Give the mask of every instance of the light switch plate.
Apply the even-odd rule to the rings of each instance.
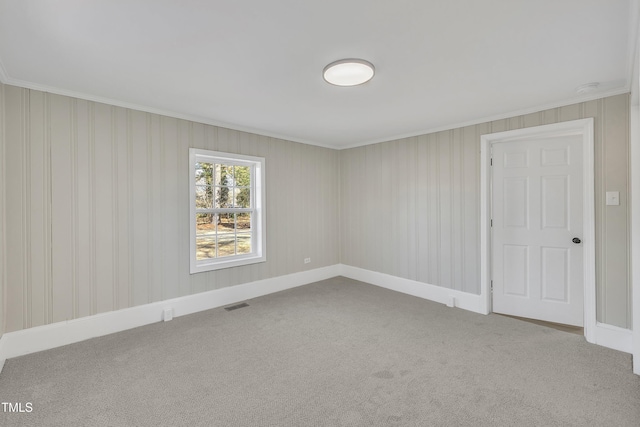
[[[614,206],[620,205],[620,201],[619,192],[617,191],[608,191],[610,192],[606,192],[606,205],[616,205]]]

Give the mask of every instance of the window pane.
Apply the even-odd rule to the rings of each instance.
[[[234,177],[235,177],[234,181],[234,185],[238,187],[246,187],[250,186],[251,177],[250,172],[250,166],[235,166]]]
[[[228,187],[215,187],[215,208],[229,208],[233,207],[233,196],[232,189]]]
[[[200,162],[201,163],[196,163],[195,172],[195,181],[197,185],[211,185],[213,181],[213,164]]]
[[[196,214],[196,260],[215,258],[216,256],[215,218],[217,216],[213,214]]]
[[[250,202],[251,204],[250,195],[250,188],[234,188],[235,207],[246,208],[250,208]]]
[[[222,186],[233,186],[233,165],[215,164],[215,177],[214,181],[215,185]]]
[[[247,254],[251,253],[251,235],[246,233],[241,233],[237,234],[237,253],[240,254]]]
[[[218,234],[218,256],[223,257],[235,255],[235,234]]]
[[[236,219],[236,227],[238,232],[249,232],[251,229],[251,213],[238,213]]]
[[[209,209],[213,208],[213,195],[212,188],[208,186],[197,185],[195,190],[196,192],[196,209]]]
[[[196,237],[202,237],[210,235],[215,235],[215,214],[200,214],[196,214]]]
[[[216,256],[216,241],[215,236],[208,236],[206,237],[200,237],[196,238],[196,259],[199,260],[215,258]]]
[[[231,213],[223,213],[219,214],[219,218],[217,230],[219,235],[224,234],[235,234],[235,214]]]

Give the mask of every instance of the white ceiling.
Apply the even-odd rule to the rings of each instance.
[[[629,91],[637,28],[637,0],[326,0],[313,2],[297,0],[126,0],[0,0],[0,79],[6,83],[121,105],[318,145],[342,148],[414,135]],[[367,59],[377,67],[373,81],[350,89],[328,85],[322,78],[323,67],[332,61],[352,57]],[[579,97],[575,87],[589,82],[600,82],[598,92]]]

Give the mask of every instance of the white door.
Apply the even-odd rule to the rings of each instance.
[[[492,143],[492,266],[493,312],[583,327],[584,297],[583,274],[583,170],[582,135],[540,138]]]

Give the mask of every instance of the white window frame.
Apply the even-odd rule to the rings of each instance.
[[[191,274],[257,263],[266,262],[266,221],[264,209],[265,203],[265,158],[192,148],[189,151],[190,237],[190,270]],[[196,187],[195,172],[196,164],[200,162],[244,166],[250,166],[252,171],[250,192],[251,202],[251,208],[245,209],[234,208],[224,209],[196,209]],[[251,253],[201,260],[197,260],[196,231],[196,214],[201,213],[228,213],[251,212]]]

